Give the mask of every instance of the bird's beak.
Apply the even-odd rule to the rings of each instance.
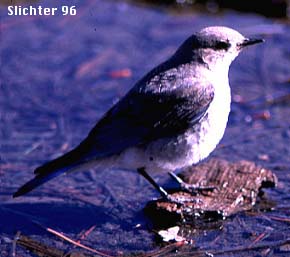
[[[243,40],[243,42],[238,45],[240,48],[243,48],[247,46],[256,44],[261,43],[266,41],[263,39],[251,39],[247,38]]]

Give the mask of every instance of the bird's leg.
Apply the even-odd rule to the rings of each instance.
[[[205,190],[206,191],[212,191],[217,187],[211,186],[204,186],[197,184],[190,184],[183,181],[182,179],[172,172],[169,172],[169,175],[180,185],[181,189],[185,190],[192,193],[193,192]]]
[[[169,202],[175,203],[178,204],[184,204],[185,201],[187,201],[187,199],[183,199],[183,197],[179,197],[173,196],[169,194],[168,193],[164,188],[157,184],[154,180],[146,171],[144,167],[137,169],[138,173],[142,175],[146,180],[150,182],[154,187],[159,192],[163,199]],[[185,184],[187,183],[183,182],[184,185],[187,185]],[[189,201],[193,201],[192,199]],[[175,176],[179,179],[176,175]]]
[[[144,167],[142,167],[137,169],[138,173],[144,177],[148,182],[149,180],[149,183],[153,185],[153,186],[160,194],[163,198],[169,200],[169,196],[166,190],[155,182],[153,178],[147,173]]]

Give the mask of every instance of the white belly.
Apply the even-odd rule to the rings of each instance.
[[[201,124],[200,132],[198,134],[189,134],[187,138],[188,142],[192,145],[192,149],[190,153],[191,154],[190,158],[192,161],[192,163],[197,163],[208,156],[216,147],[222,138],[226,127],[230,110],[230,92],[226,92],[228,94],[223,96],[225,97],[215,98],[209,107],[208,111]]]
[[[170,171],[178,169],[197,163],[208,156],[215,148],[223,136],[227,124],[230,107],[231,98],[229,85],[216,93],[212,102],[210,105],[206,114],[198,125],[189,130],[185,133],[175,138],[166,138],[158,140],[143,148],[130,148],[126,150],[117,157],[114,158],[114,166],[125,169],[136,169],[144,166],[149,172]]]

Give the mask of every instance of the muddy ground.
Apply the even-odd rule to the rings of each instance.
[[[267,191],[267,202],[251,211],[238,214],[224,221],[219,225],[196,231],[192,236],[192,244],[183,251],[211,251],[241,248],[238,252],[222,253],[218,256],[288,256],[290,244],[280,244],[290,238],[289,217],[290,201],[290,84],[290,29],[285,20],[273,20],[256,15],[225,11],[221,14],[193,13],[179,14],[160,9],[138,7],[124,2],[83,0],[85,1],[70,1],[68,5],[76,5],[77,16],[8,16],[6,6],[0,6],[1,19],[0,26],[1,75],[0,80],[1,131],[0,136],[1,152],[0,186],[0,256],[32,256],[31,252],[14,244],[17,231],[40,242],[67,252],[80,249],[48,232],[47,228],[57,231],[89,247],[107,252],[112,255],[154,251],[162,247],[155,239],[151,224],[142,211],[147,202],[158,195],[146,181],[134,172],[111,170],[97,173],[91,170],[57,178],[24,197],[13,199],[11,195],[21,185],[33,176],[34,168],[76,146],[108,108],[122,97],[143,74],[170,56],[184,39],[200,28],[211,25],[223,25],[232,27],[247,35],[263,36],[267,42],[243,52],[231,66],[230,73],[233,100],[229,123],[222,141],[211,156],[233,161],[244,159],[252,161],[273,171],[279,179],[278,188]],[[158,174],[154,177],[162,184],[170,184],[170,176]],[[61,7],[58,0],[40,1],[43,6]],[[83,231],[89,232],[80,240]]]

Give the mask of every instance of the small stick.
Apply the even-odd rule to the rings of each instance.
[[[22,232],[18,231],[15,236],[13,240],[12,247],[12,257],[16,257],[16,247],[17,241],[19,238],[21,234],[21,233]]]
[[[286,238],[285,240],[282,240],[271,242],[250,246],[245,246],[247,247],[241,246],[242,247],[229,248],[222,250],[199,249],[198,251],[193,251],[187,252],[189,251],[184,251],[179,254],[174,254],[175,257],[188,256],[196,256],[194,257],[208,256],[208,254],[212,254],[213,256],[222,255],[224,256],[230,253],[247,252],[255,250],[259,250],[267,248],[271,248],[278,247],[284,245],[288,245],[290,242],[290,238]],[[170,256],[174,256],[172,255],[167,255]]]
[[[29,250],[39,256],[56,257],[62,257],[64,256],[64,252],[63,251],[53,247],[46,245],[28,237],[29,236],[20,235],[18,239],[17,240],[17,244]]]
[[[267,235],[264,231],[263,233],[256,237],[253,242],[248,246],[251,247],[258,242],[265,238]]]
[[[96,225],[91,226],[88,230],[87,230],[82,233],[80,233],[79,238],[77,241],[79,243],[82,241],[80,240],[84,240],[96,227]]]
[[[43,225],[39,222],[28,215],[24,213],[18,211],[12,210],[9,208],[1,207],[1,208],[21,216],[24,217],[34,224],[47,231],[48,232],[57,236],[68,242],[72,243],[72,244],[89,251],[100,255],[104,257],[113,257],[111,256],[101,252],[94,249],[86,246],[73,240],[62,234],[61,233],[54,230]]]
[[[185,244],[185,241],[179,241],[181,242],[176,242],[166,246],[162,248],[155,251],[151,251],[151,252],[140,255],[140,257],[156,257],[173,252],[174,251],[175,251],[181,247]]]
[[[54,230],[50,228],[46,228],[47,231],[57,236],[70,243],[79,247],[87,250],[96,254],[100,255],[104,257],[112,257],[111,255],[107,255],[107,254],[101,252],[89,247],[77,242],[70,238],[66,236],[61,233]]]
[[[290,218],[284,217],[275,216],[271,215],[266,215],[266,217],[272,220],[280,221],[290,223]]]

